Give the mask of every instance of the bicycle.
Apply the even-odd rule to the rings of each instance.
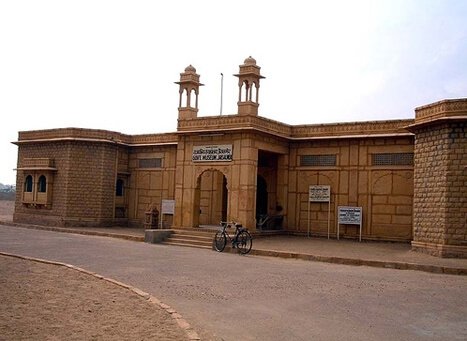
[[[233,249],[237,248],[240,254],[246,254],[250,252],[252,247],[252,237],[246,228],[242,227],[242,225],[238,223],[234,222],[224,222],[220,222],[221,227],[214,237],[214,249],[219,252],[221,252],[224,250],[227,243],[227,238],[230,241]],[[225,230],[233,226],[235,227],[235,233],[232,238]]]

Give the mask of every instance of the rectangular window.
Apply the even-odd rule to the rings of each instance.
[[[336,163],[337,158],[335,154],[325,154],[323,155],[301,155],[300,158],[300,166],[336,166],[337,162]]]
[[[139,168],[161,168],[162,166],[162,158],[152,158],[148,159],[139,159]]]
[[[412,166],[414,163],[414,153],[378,153],[376,154],[372,154],[372,165],[375,166]]]

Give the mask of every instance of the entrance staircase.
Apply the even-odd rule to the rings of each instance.
[[[180,229],[176,228],[178,229],[173,229],[173,233],[161,244],[191,247],[206,249],[212,250],[213,241],[216,230],[214,229],[202,229],[198,228],[188,229]]]

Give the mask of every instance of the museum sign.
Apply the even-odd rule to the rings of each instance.
[[[232,145],[212,145],[208,146],[193,146],[192,161],[195,162],[219,162],[232,161]]]

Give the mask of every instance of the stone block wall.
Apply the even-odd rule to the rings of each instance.
[[[409,128],[416,134],[415,147],[415,172],[414,221],[414,238],[411,245],[414,250],[423,252],[442,257],[467,257],[467,99],[462,100],[451,100],[439,102],[416,109],[417,117],[415,123]]]
[[[451,130],[448,137],[449,151],[446,180],[449,190],[447,193],[447,203],[446,214],[448,228],[446,232],[446,237],[450,245],[455,245],[467,247],[467,119],[463,122],[458,122],[451,125]]]
[[[311,235],[327,236],[328,230],[328,210],[330,210],[330,236],[334,238],[337,232],[337,216],[338,206],[355,206],[363,208],[363,218],[362,235],[364,239],[404,241],[410,241],[412,237],[413,164],[402,165],[394,164],[381,165],[373,164],[372,154],[413,154],[413,136],[405,137],[392,137],[319,140],[294,144],[291,149],[288,183],[288,202],[287,229],[294,232],[306,233],[310,230]],[[330,209],[327,203],[308,202],[309,185],[331,185],[331,198]],[[301,165],[300,157],[308,155],[335,155],[335,165],[322,166],[316,165]],[[358,225],[342,225],[340,229],[340,237],[356,238],[359,232]]]
[[[76,142],[68,142],[69,146],[69,152],[66,159],[63,162],[64,169],[67,174],[67,179],[65,184],[66,198],[65,226],[109,226],[113,224],[115,200],[116,164],[117,156],[117,146],[106,143]]]
[[[150,208],[155,207],[160,213],[162,200],[173,200],[175,193],[175,173],[176,145],[169,145],[165,146],[143,146],[131,148],[129,155],[128,168],[129,175],[128,180],[128,216],[130,226],[140,227],[144,224],[145,214]],[[160,167],[141,167],[140,160],[145,159],[161,159]],[[169,227],[173,225],[173,216],[169,215],[164,215],[163,220],[164,226]]]
[[[446,142],[448,137],[450,129],[448,125],[444,125],[431,130],[420,131],[417,135],[415,146],[415,182],[416,192],[414,198],[414,209],[417,213],[414,217],[414,228],[415,240],[429,243],[442,244],[445,238],[445,233],[444,228],[439,228],[445,225],[446,217],[446,213],[445,206],[447,202],[447,194],[449,190],[448,184],[446,180],[448,166],[449,150],[449,146]]]
[[[43,224],[59,226],[99,226],[113,224],[116,166],[116,147],[111,144],[97,142],[69,141],[62,141],[52,142],[47,142],[21,145],[18,154],[18,168],[21,169],[26,159],[45,158],[53,160],[55,170],[51,171],[53,184],[51,196],[52,204],[47,206],[35,205],[25,205],[22,200],[24,178],[31,170],[18,170],[17,179],[17,198],[15,206],[14,221],[33,224]]]

